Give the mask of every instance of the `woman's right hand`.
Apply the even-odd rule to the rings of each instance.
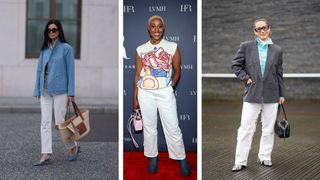
[[[137,52],[136,55],[136,65],[134,78],[133,89],[134,93],[133,91],[133,108],[134,110],[138,110],[140,108],[139,106],[138,97],[137,99],[138,95],[138,89],[137,82],[138,82],[140,77],[140,73],[142,69],[142,60],[138,54]]]
[[[40,98],[40,96],[32,96],[35,98],[39,100]]]
[[[137,99],[135,98],[134,97],[133,104],[133,109],[135,110],[139,109],[139,103]]]
[[[249,85],[253,83],[251,82],[253,82],[251,78],[250,78],[246,81],[246,85]]]

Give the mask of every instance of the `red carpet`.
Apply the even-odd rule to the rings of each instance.
[[[197,153],[187,153],[187,160],[192,172],[191,177],[184,177],[180,175],[180,167],[177,161],[169,159],[167,152],[163,152],[159,153],[158,158],[158,172],[154,174],[150,174],[147,170],[148,162],[149,164],[149,159],[144,156],[142,152],[124,152],[124,157],[123,161],[124,167],[123,166],[124,177],[123,175],[124,180],[135,180],[137,179],[142,180],[146,179],[151,180],[179,180],[179,179],[184,180],[197,180]]]

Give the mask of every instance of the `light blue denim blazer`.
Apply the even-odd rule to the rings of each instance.
[[[48,63],[48,72],[47,89],[49,94],[66,94],[69,96],[74,96],[75,72],[73,49],[69,44],[62,42],[58,40],[54,48],[47,48],[41,51],[38,63],[36,75],[36,81],[34,91],[34,96],[39,96],[43,94],[44,84],[45,68]]]

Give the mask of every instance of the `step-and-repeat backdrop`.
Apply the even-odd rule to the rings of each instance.
[[[154,15],[158,15],[162,16],[165,22],[165,30],[164,39],[177,43],[181,53],[181,78],[176,91],[179,125],[182,131],[186,151],[197,151],[197,4],[196,0],[159,0],[155,1],[137,0],[124,0],[123,13],[124,20],[123,55],[124,66],[123,68],[124,88],[123,92],[124,98],[124,130],[124,151],[135,151],[133,144],[127,129],[128,118],[132,112],[133,86],[133,82],[135,70],[135,62],[136,48],[149,40],[149,35],[147,31],[147,22],[150,16]],[[165,140],[160,119],[158,117],[158,139],[159,151],[167,151]],[[143,132],[137,133],[134,132],[133,134],[140,147],[137,151],[143,151]]]

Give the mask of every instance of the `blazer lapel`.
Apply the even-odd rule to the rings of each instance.
[[[261,70],[260,64],[260,60],[258,51],[257,42],[255,41],[254,40],[252,46],[253,54],[252,58],[253,56],[253,61],[254,67],[257,71],[259,79],[262,79]]]
[[[268,50],[266,64],[265,71],[263,79],[265,79],[265,78],[267,75],[270,69],[271,65],[272,65],[275,58],[274,59],[275,54],[273,53],[275,53],[273,44],[271,44],[270,46],[269,44]]]

